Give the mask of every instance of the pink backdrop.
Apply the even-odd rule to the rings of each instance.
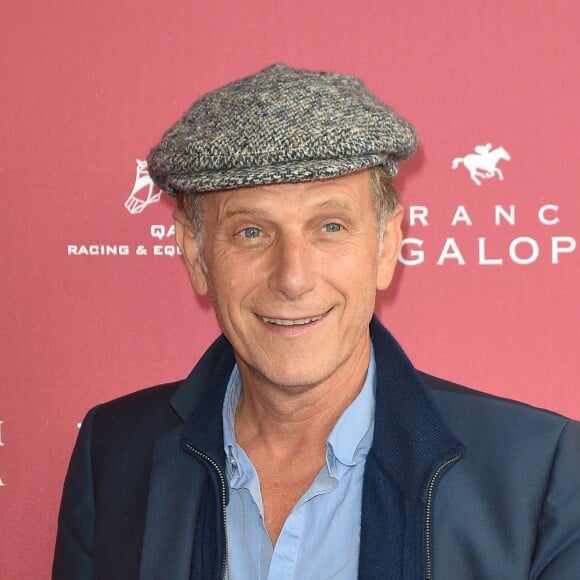
[[[218,331],[210,311],[193,296],[171,237],[171,205],[167,199],[132,214],[123,206],[135,182],[136,159],[143,159],[164,130],[203,92],[276,61],[354,74],[417,126],[422,147],[398,180],[408,209],[404,260],[391,291],[378,299],[377,313],[402,343],[419,368],[503,396],[514,397],[580,419],[578,335],[578,184],[579,80],[578,5],[577,1],[493,0],[478,3],[455,0],[405,2],[297,1],[168,0],[164,2],[25,0],[0,5],[2,111],[0,150],[2,236],[0,434],[0,579],[48,578],[60,490],[79,421],[90,406],[131,390],[184,376]],[[502,171],[505,179],[486,174],[477,186],[463,163],[452,169],[453,159],[472,154],[471,160]],[[477,145],[508,152],[510,159],[493,158]]]

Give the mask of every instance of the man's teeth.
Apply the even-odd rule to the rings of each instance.
[[[300,319],[288,320],[290,319],[279,319],[273,318],[261,317],[264,322],[277,325],[284,326],[288,326],[303,325],[320,320],[322,316],[313,317]]]

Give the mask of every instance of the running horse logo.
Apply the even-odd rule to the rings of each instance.
[[[148,172],[146,161],[136,160],[136,176],[132,191],[124,204],[125,208],[133,215],[140,213],[148,206],[159,201],[161,197],[162,191],[155,186]]]
[[[496,167],[500,160],[504,160],[509,161],[511,158],[507,151],[501,146],[492,150],[492,145],[489,143],[485,145],[479,145],[474,148],[475,152],[462,157],[455,158],[452,163],[452,169],[457,169],[460,163],[463,163],[464,167],[468,170],[471,178],[478,186],[481,185],[481,179],[489,179],[496,175],[503,181],[503,174],[501,170]]]

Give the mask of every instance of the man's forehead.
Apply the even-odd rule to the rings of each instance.
[[[312,209],[330,209],[350,211],[361,209],[360,205],[370,208],[370,170],[365,170],[352,174],[332,179],[309,182],[270,184],[259,186],[242,188],[213,193],[203,197],[207,207],[211,206],[220,214],[220,218],[224,219],[241,214],[250,214],[257,215],[289,207],[298,207],[305,210]]]

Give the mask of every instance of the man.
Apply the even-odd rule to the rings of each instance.
[[[399,161],[413,153],[417,143],[412,127],[351,77],[274,66],[204,96],[170,129],[148,158],[150,175],[163,190],[177,196],[176,235],[196,293],[210,295],[223,335],[212,345],[185,381],[149,389],[97,407],[86,416],[71,462],[63,496],[54,567],[54,579],[310,579],[571,579],[580,577],[580,426],[554,414],[481,394],[417,372],[391,336],[373,316],[376,291],[389,287],[401,242],[402,210],[391,182]]]

